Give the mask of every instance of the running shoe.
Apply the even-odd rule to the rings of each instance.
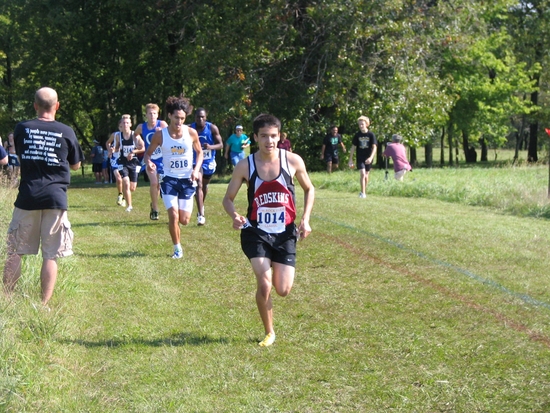
[[[359,197],[360,198],[364,198],[362,199],[366,198],[366,194],[362,192],[360,192]]]
[[[183,250],[180,248],[176,248],[175,247],[174,252],[172,256],[172,259],[179,259],[183,258]]]
[[[122,195],[118,195],[117,200],[117,205],[122,206],[122,204],[124,200],[123,196]]]
[[[276,338],[275,333],[270,333],[266,335],[266,336],[259,344],[259,346],[264,347],[266,347],[271,345],[274,343],[275,339]]]
[[[134,209],[133,208],[132,206],[128,206],[126,209],[126,212],[130,212]]]
[[[202,215],[197,215],[197,225],[201,226],[205,225],[206,220],[204,216]]]
[[[122,201],[120,205],[120,206],[125,207],[126,207],[127,203],[126,205],[126,200],[124,199],[122,199]]]
[[[150,219],[153,220],[159,220],[159,212],[152,209],[151,210],[150,215]]]

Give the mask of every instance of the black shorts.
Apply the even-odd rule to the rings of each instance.
[[[98,172],[102,172],[103,168],[103,164],[101,163],[93,163],[92,166],[92,170],[94,173]]]
[[[241,247],[248,259],[263,257],[270,259],[270,261],[295,267],[296,261],[296,252],[297,230],[295,224],[291,224],[286,227],[285,232],[277,234],[270,234],[256,228],[249,226],[241,230]]]
[[[333,153],[325,153],[325,157],[324,158],[325,162],[331,162],[335,164],[339,164],[338,152],[337,154],[337,152]]]
[[[368,164],[365,163],[366,159],[361,159],[363,160],[358,160],[357,167],[359,170],[364,169],[368,172],[372,169],[372,163]]]
[[[138,177],[139,171],[137,167],[135,166],[126,165],[122,166],[120,164],[118,168],[120,174],[122,178],[128,177],[130,182],[138,182]],[[140,166],[139,169],[141,169]]]

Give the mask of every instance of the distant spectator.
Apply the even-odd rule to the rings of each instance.
[[[227,140],[225,144],[225,159],[230,159],[233,166],[234,166],[241,160],[245,158],[244,149],[250,145],[250,139],[243,132],[243,128],[241,125],[237,125],[236,128],[235,133],[230,136]]]
[[[287,137],[287,133],[283,132],[281,132],[281,138],[277,146],[278,148],[288,150],[286,151],[292,152],[290,139],[289,141]]]
[[[346,149],[343,143],[342,138],[340,134],[338,134],[338,127],[334,125],[330,127],[330,133],[325,136],[322,147],[321,152],[321,159],[325,160],[327,164],[327,172],[331,173],[333,168],[338,169],[339,162],[338,153],[338,146],[341,146],[344,153],[346,153]]]
[[[92,149],[91,155],[92,161],[92,170],[95,176],[95,184],[102,184],[103,174],[103,164],[104,158],[103,160],[104,152],[102,146],[98,140],[94,140],[93,142],[95,146]]]
[[[361,116],[357,119],[359,130],[355,134],[352,140],[352,145],[350,150],[349,167],[353,167],[353,156],[356,150],[356,156],[357,168],[360,172],[360,177],[361,191],[359,195],[360,198],[366,198],[366,192],[369,181],[369,173],[372,168],[372,164],[376,154],[378,143],[376,137],[373,132],[368,129],[370,125],[370,119],[365,116]]]
[[[412,169],[407,159],[406,153],[406,149],[402,143],[402,137],[395,133],[392,137],[392,143],[388,145],[386,149],[383,153],[383,156],[392,158],[394,167],[394,175],[395,179],[399,181],[403,181],[403,178],[407,171],[413,170]]]

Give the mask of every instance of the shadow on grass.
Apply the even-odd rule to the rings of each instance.
[[[142,227],[157,226],[160,224],[168,224],[168,222],[161,221],[139,222],[125,221],[119,222],[121,221],[113,221],[97,222],[75,223],[71,222],[71,228],[86,227],[96,227],[104,225],[110,227]]]
[[[212,344],[228,344],[229,340],[226,338],[212,338],[205,335],[201,335],[193,333],[187,333],[183,332],[181,333],[173,334],[167,337],[162,338],[150,339],[126,337],[101,340],[97,341],[79,340],[62,340],[66,344],[77,344],[89,348],[96,348],[103,347],[116,348],[134,345],[155,347],[170,346],[168,347],[191,346],[198,346]]]
[[[133,251],[122,251],[118,253],[111,253],[91,254],[83,252],[79,252],[76,254],[80,257],[97,258],[104,258],[108,259],[117,258],[140,257],[150,256],[150,254],[146,254],[141,252]]]

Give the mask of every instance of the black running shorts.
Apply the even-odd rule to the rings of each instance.
[[[295,224],[291,224],[286,227],[285,232],[278,234],[270,234],[251,226],[241,229],[241,247],[248,259],[263,257],[269,258],[271,261],[295,267],[296,261],[296,252],[297,230]]]

